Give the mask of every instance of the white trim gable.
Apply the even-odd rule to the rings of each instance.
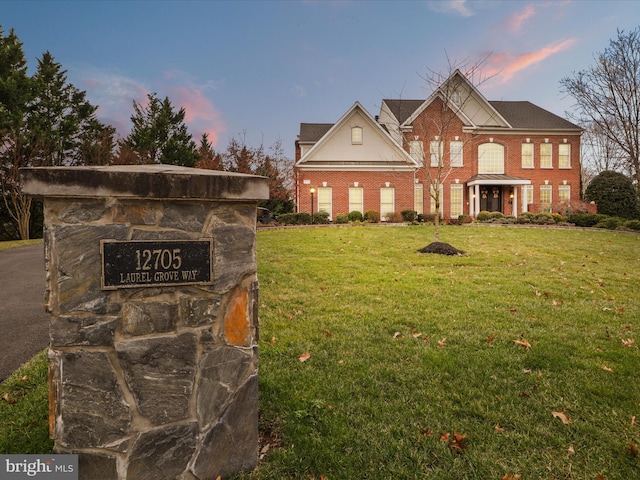
[[[376,170],[415,170],[422,165],[411,157],[367,111],[359,102],[355,102],[353,106],[302,156],[295,166],[302,170],[363,170],[367,171]],[[355,126],[361,128],[361,140],[353,142],[352,132]]]
[[[500,114],[468,79],[457,69],[437,90],[432,93],[429,97],[401,126],[402,129],[411,129],[411,126],[417,118],[436,98],[440,98],[447,103],[448,107],[455,112],[465,125],[471,129],[475,129],[487,127],[498,128],[512,128],[505,118]],[[460,97],[461,101],[459,105],[455,104],[452,100],[452,92],[463,90]]]

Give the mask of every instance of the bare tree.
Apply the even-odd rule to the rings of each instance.
[[[561,80],[562,89],[574,98],[576,111],[571,117],[578,123],[589,131],[590,135],[604,138],[596,143],[606,146],[605,150],[595,150],[593,155],[599,155],[597,167],[619,162],[621,151],[624,156],[624,169],[632,174],[636,181],[640,183],[640,27],[628,33],[618,30],[616,39],[610,41],[609,47],[595,56],[595,64]]]
[[[463,166],[461,162],[457,163],[454,159],[461,158],[466,145],[473,141],[475,134],[464,130],[465,124],[464,118],[473,121],[465,112],[465,108],[475,97],[477,87],[493,77],[482,74],[486,58],[474,63],[458,63],[449,61],[448,72],[437,72],[429,69],[423,78],[427,90],[431,91],[428,115],[417,115],[412,124],[413,128],[410,132],[404,132],[404,142],[409,144],[410,154],[423,163],[430,197],[434,206],[435,242],[440,242],[440,222],[443,184],[452,174]]]

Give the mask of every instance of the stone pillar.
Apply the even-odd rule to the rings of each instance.
[[[23,192],[44,197],[45,221],[46,307],[52,316],[50,331],[50,426],[56,452],[79,454],[79,479],[149,480],[163,478],[203,480],[254,468],[258,461],[258,288],[255,243],[257,202],[268,198],[267,178],[180,167],[155,165],[147,166],[30,168],[22,171]]]

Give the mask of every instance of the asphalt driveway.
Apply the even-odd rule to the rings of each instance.
[[[44,309],[45,276],[44,263],[44,248],[41,244],[0,251],[0,382],[4,380],[15,370],[48,345],[48,337],[50,316]]]

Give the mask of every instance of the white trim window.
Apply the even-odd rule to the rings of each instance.
[[[424,188],[423,184],[415,184],[414,189],[414,210],[419,214],[424,214]]]
[[[391,187],[382,187],[380,190],[380,213],[381,219],[386,220],[389,215],[395,213],[395,188]]]
[[[571,150],[571,144],[559,144],[558,159],[558,167],[561,168],[567,169],[571,168],[571,162],[570,158]]]
[[[463,184],[451,184],[450,193],[450,218],[457,218],[464,213],[463,210]]]
[[[553,168],[552,159],[552,144],[548,143],[540,144],[540,168]]]
[[[455,140],[450,142],[450,163],[451,167],[463,167],[463,145],[464,145],[462,141]]]
[[[478,146],[478,173],[483,174],[504,174],[504,146],[497,143],[485,143]]]
[[[544,205],[550,205],[552,202],[552,186],[550,185],[541,185],[540,188],[540,203]]]
[[[439,140],[430,141],[430,166],[433,167],[443,166],[443,142]]]
[[[570,201],[571,195],[571,186],[569,185],[559,185],[558,188],[558,200],[561,202],[566,202]]]
[[[522,211],[527,213],[528,209],[528,205],[533,203],[534,199],[534,190],[533,185],[522,185]]]
[[[436,203],[434,198],[435,194],[435,185],[431,183],[430,188],[430,213],[435,215],[436,211]],[[440,216],[442,216],[444,202],[443,200],[444,192],[444,188],[443,184],[439,184],[439,198],[440,212]]]
[[[534,168],[534,144],[530,143],[523,143],[521,146],[521,168]]]
[[[353,211],[357,211],[364,214],[363,207],[363,187],[349,187],[349,213]]]
[[[362,145],[363,143],[363,128],[359,126],[355,126],[351,128],[351,141],[352,145]]]
[[[329,213],[329,218],[332,218],[332,187],[318,187],[317,191],[318,197],[318,203],[317,208],[318,212],[323,211]]]
[[[410,155],[416,162],[423,163],[424,159],[424,143],[420,140],[415,140],[409,142],[410,148]]]

